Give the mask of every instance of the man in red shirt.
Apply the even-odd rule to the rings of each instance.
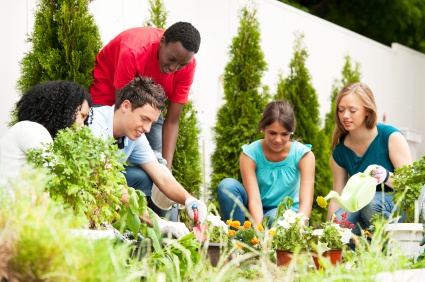
[[[95,80],[90,88],[90,93],[92,97],[94,106],[108,105],[113,106],[121,89],[136,77],[140,76],[153,78],[156,84],[162,86],[169,101],[165,122],[160,114],[158,120],[151,128],[150,132],[145,134],[153,150],[159,152],[166,161],[168,169],[171,169],[174,152],[178,135],[179,119],[183,107],[188,101],[188,95],[194,79],[196,64],[194,56],[199,51],[200,41],[200,35],[197,29],[189,23],[183,22],[177,22],[164,31],[160,29],[148,27],[139,27],[126,30],[119,34],[102,49],[97,56],[93,75]],[[137,172],[138,181],[143,182],[146,174]],[[177,217],[176,210],[173,216]],[[148,199],[152,196],[148,193]]]

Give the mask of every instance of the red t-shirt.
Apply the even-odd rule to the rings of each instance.
[[[94,104],[111,105],[115,105],[115,88],[121,89],[135,77],[140,75],[146,77],[150,77],[154,79],[155,83],[162,86],[168,99],[171,101],[179,103],[187,103],[189,91],[194,79],[196,64],[195,58],[187,65],[182,69],[168,75],[161,73],[157,56],[157,50],[161,39],[165,31],[160,29],[148,27],[137,27],[125,31],[121,33],[108,43],[99,53],[96,59],[94,71],[94,82],[90,88],[90,92]]]

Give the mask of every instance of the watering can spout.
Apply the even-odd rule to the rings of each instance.
[[[326,202],[327,201],[332,198],[334,198],[341,206],[341,199],[340,195],[336,192],[335,191],[331,191],[325,198]]]

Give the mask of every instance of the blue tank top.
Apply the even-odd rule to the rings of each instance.
[[[374,164],[379,165],[385,168],[390,172],[394,172],[394,167],[389,157],[388,141],[391,134],[397,132],[401,132],[397,129],[391,126],[377,123],[378,134],[369,146],[363,156],[359,157],[350,149],[344,145],[345,136],[341,138],[340,142],[333,151],[332,156],[334,160],[340,167],[345,168],[350,176],[351,176],[359,172],[363,172],[368,166]],[[390,187],[384,184],[385,192],[392,191],[394,190]],[[377,187],[377,191],[381,191],[381,183]]]
[[[298,164],[305,153],[311,151],[311,145],[304,145],[296,141],[291,142],[290,150],[286,159],[280,162],[271,162],[267,160],[262,149],[261,140],[257,140],[249,145],[243,145],[242,148],[243,152],[250,158],[255,161],[257,166],[255,171],[259,188],[263,208],[269,209],[276,208],[280,202],[282,200],[287,196],[291,197],[294,202],[292,208],[293,210],[298,211],[299,205],[299,200],[300,180],[301,174],[298,168]]]

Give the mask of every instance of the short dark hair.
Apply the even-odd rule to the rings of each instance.
[[[279,100],[277,101],[273,101],[268,104],[264,110],[262,118],[259,123],[258,128],[259,130],[264,129],[276,121],[282,126],[290,132],[295,132],[296,126],[295,114],[292,108],[287,101]]]
[[[159,85],[155,85],[155,81],[149,77],[136,77],[129,83],[122,88],[120,92],[115,106],[115,110],[119,109],[121,105],[125,100],[129,100],[131,104],[133,110],[143,106],[148,103],[149,104],[156,109],[160,110],[162,112],[165,108],[165,103],[166,97],[163,88]]]
[[[84,102],[87,101],[90,108],[88,117],[85,121],[86,124],[91,123],[92,111],[92,100],[86,89],[75,82],[65,81],[50,81],[34,86],[24,93],[16,105],[18,121],[30,121],[42,124],[49,132],[54,139],[59,130],[72,126],[75,122],[77,117],[77,111],[80,110]]]
[[[172,25],[167,29],[163,35],[165,38],[165,44],[168,44],[170,42],[181,42],[184,48],[190,51],[197,53],[199,49],[201,39],[199,31],[191,24],[187,22],[177,22]]]

